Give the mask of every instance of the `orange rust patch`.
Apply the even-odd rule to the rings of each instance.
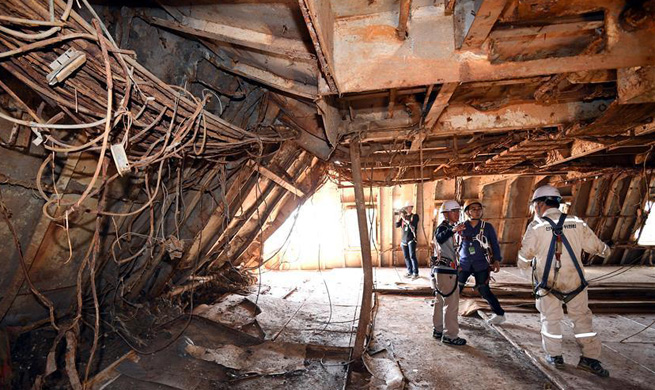
[[[363,41],[368,42],[396,40],[396,28],[392,26],[386,25],[372,25],[361,28],[361,31],[359,31],[359,35],[361,36]]]

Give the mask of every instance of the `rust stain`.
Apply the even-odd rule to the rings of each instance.
[[[359,29],[356,34],[361,36],[362,40],[365,42],[397,41],[396,32],[396,28],[392,26],[388,25],[369,25],[371,26],[366,26]]]

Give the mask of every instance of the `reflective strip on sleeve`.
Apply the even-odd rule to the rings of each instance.
[[[593,337],[597,335],[597,333],[595,332],[588,332],[590,333],[585,333],[575,334],[576,339],[577,338],[580,338]],[[561,336],[560,337],[561,339]]]
[[[567,217],[565,220],[565,222],[572,222],[581,223],[584,225],[582,226],[587,226],[586,222],[583,220],[575,216],[570,216],[572,217]]]
[[[542,330],[541,332],[544,336],[555,339],[561,339],[564,337],[561,335],[557,335],[551,334],[547,332]],[[577,335],[576,336],[577,338]]]
[[[519,254],[518,253],[518,258],[523,261],[526,262],[530,263],[531,262],[533,261],[530,259],[528,259],[524,257]]]

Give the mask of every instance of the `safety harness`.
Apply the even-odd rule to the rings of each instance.
[[[406,224],[413,235],[414,238],[407,243],[405,244],[401,243],[401,245],[407,245],[411,242],[413,241],[417,241],[418,236],[414,227],[411,223],[412,218],[414,214],[413,213],[408,215],[410,219],[406,220],[403,217],[403,229],[405,229]]]
[[[481,221],[480,229],[478,233],[474,238],[474,240],[478,241],[480,245],[484,252],[485,257],[488,263],[492,264],[491,246],[487,238],[484,234],[486,223],[485,221]]]
[[[431,256],[431,275],[440,274],[455,275],[457,279],[458,269],[459,259],[449,259],[441,256],[441,250],[439,249],[437,256]],[[438,287],[436,283],[432,286],[438,294],[445,298],[449,297],[454,293],[458,286],[457,280],[454,284],[453,288],[449,293],[445,293],[438,289]],[[455,255],[458,255],[457,245],[455,243]],[[448,239],[451,239],[455,242],[455,236]],[[440,247],[437,241],[437,245]]]
[[[568,303],[587,287],[588,283],[585,278],[581,267],[574,252],[571,247],[569,241],[563,233],[563,228],[567,215],[562,213],[557,223],[547,217],[543,217],[551,226],[553,234],[548,252],[541,282],[537,284],[536,271],[536,263],[533,261],[533,284],[535,284],[533,292],[536,300],[548,294],[552,294],[565,303]],[[563,293],[548,287],[548,280],[554,257],[555,261],[553,284],[554,287],[561,264],[562,245],[565,247],[575,267],[581,281],[581,285],[573,291],[568,293]],[[541,295],[538,294],[539,290],[545,290],[547,294]]]
[[[492,264],[492,253],[491,246],[487,238],[484,234],[486,223],[485,221],[480,221],[480,227],[478,233],[471,239],[478,242],[484,253],[485,258],[490,265]],[[458,234],[456,241],[456,250],[458,254],[462,244],[463,239],[461,234]]]

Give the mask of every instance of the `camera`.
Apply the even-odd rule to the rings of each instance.
[[[394,210],[394,215],[395,215],[403,217],[407,216],[407,212],[405,208],[401,208],[401,209]]]

